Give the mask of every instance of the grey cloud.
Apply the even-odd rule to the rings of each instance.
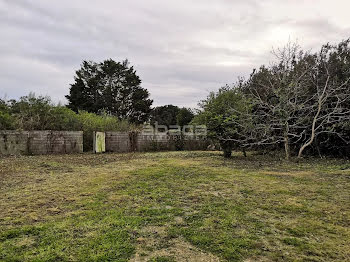
[[[317,48],[326,41],[339,41],[347,35],[349,28],[342,28],[337,20],[330,21],[326,15],[318,17],[291,17],[288,10],[276,10],[276,15],[271,15],[270,5],[277,5],[275,1],[240,0],[236,1],[226,0],[177,1],[145,0],[128,1],[114,0],[89,1],[77,0],[46,1],[42,0],[0,0],[0,27],[1,33],[0,52],[0,95],[16,98],[31,91],[51,95],[55,101],[64,101],[75,72],[83,60],[101,61],[108,58],[119,60],[128,58],[143,80],[143,86],[149,90],[156,105],[173,103],[183,106],[194,106],[211,91],[236,81],[238,76],[247,76],[255,68],[271,59],[270,51],[272,46],[276,46],[280,40],[287,41],[286,35],[277,35],[292,27],[295,33],[291,38],[301,38],[299,42],[303,47]],[[291,0],[285,4],[294,5]]]
[[[350,24],[347,24],[345,28],[341,28],[333,23],[328,19],[316,18],[318,19],[309,19],[301,21],[297,21],[291,22],[292,26],[299,27],[304,34],[308,36],[308,42],[305,46],[305,48],[309,48],[318,47],[321,45],[328,43],[326,42],[331,42],[340,41],[339,36],[343,34],[344,38],[350,37]],[[322,36],[324,40],[323,42],[320,42],[320,36]]]

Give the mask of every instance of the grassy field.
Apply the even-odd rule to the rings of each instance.
[[[0,159],[0,261],[230,261],[350,261],[350,162],[337,160],[304,160],[298,163],[282,161],[267,157],[248,155],[247,159],[237,154],[227,161],[218,152],[166,152],[161,153],[43,156],[12,157]]]

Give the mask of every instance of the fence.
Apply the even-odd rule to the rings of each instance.
[[[132,152],[137,151],[141,152],[150,151],[163,151],[186,150],[206,150],[209,144],[208,140],[204,137],[198,136],[185,136],[164,134],[150,135],[143,135],[139,133],[135,132],[106,132],[105,138],[106,152]]]
[[[83,131],[0,131],[0,155],[29,155],[52,154],[83,153]],[[190,136],[162,134],[152,135],[145,135],[135,132],[101,132],[105,135],[103,136],[104,147],[98,151],[117,152],[121,153],[128,152],[163,151],[186,150],[206,150],[209,144],[206,138],[194,135]],[[93,150],[96,151],[96,146]]]
[[[83,152],[83,131],[0,131],[0,154],[5,155],[16,155],[27,154],[31,155],[50,154],[79,153]]]

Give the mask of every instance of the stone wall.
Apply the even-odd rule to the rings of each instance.
[[[80,153],[83,152],[83,131],[0,131],[0,154],[5,155],[14,155],[29,154],[33,155],[48,154]]]

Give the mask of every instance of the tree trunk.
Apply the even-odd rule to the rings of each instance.
[[[290,152],[289,141],[288,134],[285,134],[284,136],[284,140],[285,154],[286,160],[289,160],[290,158]]]
[[[289,138],[288,136],[289,132],[289,124],[287,120],[285,123],[284,139],[285,155],[286,160],[289,160],[290,159],[290,155]]]
[[[318,117],[320,113],[322,105],[322,98],[323,98],[322,96],[319,100],[318,109],[316,115],[314,117],[312,125],[311,136],[308,142],[306,143],[299,149],[298,158],[301,158],[302,156],[302,154],[305,148],[311,145],[314,140],[315,136],[315,133],[316,123],[318,119]]]
[[[225,159],[226,158],[230,158],[232,154],[232,150],[230,149],[225,148],[223,151]]]
[[[316,129],[316,125],[318,118],[319,115],[321,111],[322,106],[324,102],[325,93],[327,89],[328,86],[329,76],[328,76],[324,87],[321,95],[319,96],[318,101],[318,108],[316,113],[313,119],[312,126],[312,130],[311,136],[308,142],[303,145],[300,149],[298,154],[298,158],[302,158],[302,154],[305,148],[311,145],[315,138]]]
[[[298,154],[298,158],[302,158],[302,154],[305,148],[312,144],[312,143],[314,139],[314,135],[313,133],[309,141],[303,145],[300,149]]]

